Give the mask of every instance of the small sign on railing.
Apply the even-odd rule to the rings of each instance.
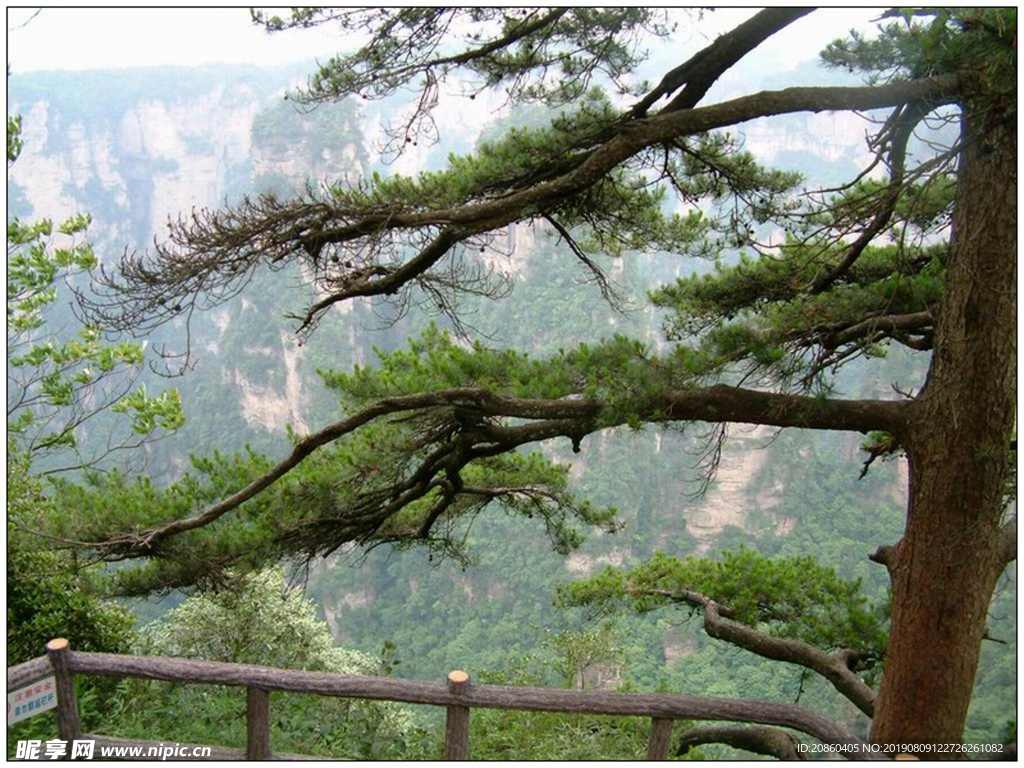
[[[22,688],[8,693],[7,720],[8,727],[35,715],[56,708],[57,704],[56,682],[55,677],[51,676],[35,682]]]

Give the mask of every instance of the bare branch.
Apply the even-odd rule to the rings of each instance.
[[[591,273],[600,290],[602,297],[616,306],[621,300],[609,283],[602,269],[590,258],[573,237],[558,220],[551,216],[544,214],[544,219],[556,230],[562,241],[566,243],[576,258],[584,264]]]
[[[874,216],[855,241],[849,245],[843,257],[837,265],[815,279],[810,287],[812,293],[822,292],[849,270],[876,236],[888,225],[903,191],[906,153],[907,145],[915,127],[934,106],[926,103],[916,102],[908,106],[901,106],[890,116],[878,142],[888,142],[890,147],[888,162],[890,174],[889,184]]]
[[[825,335],[822,339],[822,345],[829,349],[835,349],[842,345],[880,332],[889,334],[893,334],[900,331],[917,331],[931,328],[933,324],[933,316],[930,310],[920,312],[895,315],[872,317],[838,331]]]
[[[744,56],[765,40],[794,21],[814,10],[813,8],[770,8],[761,11],[750,19],[719,38],[678,67],[668,72],[654,89],[629,110],[629,117],[642,117],[658,99],[669,96],[681,87],[686,86],[662,112],[667,112],[694,107],[718,78]]]
[[[802,641],[772,636],[725,617],[721,613],[720,606],[712,599],[702,594],[689,590],[659,591],[670,599],[704,608],[704,628],[709,636],[725,641],[766,658],[796,664],[819,674],[829,681],[835,689],[850,701],[869,718],[873,716],[875,693],[864,681],[849,668],[847,655],[833,655]],[[647,590],[637,590],[642,593]]]
[[[857,479],[863,479],[867,474],[872,464],[880,457],[886,457],[891,456],[900,449],[900,442],[893,435],[889,435],[882,439],[863,446],[869,452],[869,456],[864,462],[860,473]]]
[[[38,7],[23,23],[7,28],[8,32],[15,31],[25,27],[31,22],[40,14],[43,9]]]
[[[722,744],[747,751],[783,760],[807,760],[809,753],[799,751],[798,746],[801,742],[793,735],[781,729],[756,726],[696,726],[681,734],[676,755],[683,757],[694,747],[704,744]]]

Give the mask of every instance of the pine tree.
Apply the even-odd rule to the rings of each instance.
[[[1016,552],[1015,521],[1006,522],[1006,489],[1016,386],[1016,220],[1015,12],[1012,8],[890,12],[875,39],[854,35],[824,52],[826,63],[865,74],[865,86],[787,88],[704,105],[709,86],[764,40],[809,12],[805,9],[763,10],[665,75],[654,89],[629,85],[641,34],[672,34],[651,9],[428,9],[297,10],[291,19],[258,17],[270,30],[332,22],[371,38],[357,53],[328,60],[294,98],[309,104],[346,97],[383,98],[406,86],[423,88],[415,111],[392,131],[392,150],[430,139],[439,84],[467,71],[484,87],[504,87],[512,100],[536,100],[561,109],[545,128],[511,130],[442,171],[369,180],[285,200],[267,196],[183,219],[154,254],[125,257],[86,308],[106,326],[143,330],[239,292],[254,270],[298,261],[318,286],[318,301],[298,314],[298,332],[309,335],[332,305],[358,297],[428,302],[454,315],[457,295],[494,290],[466,267],[502,228],[521,221],[543,224],[607,287],[590,254],[646,249],[704,255],[742,248],[753,256],[712,276],[665,286],[653,299],[671,310],[670,351],[661,355],[625,337],[568,350],[547,359],[462,345],[436,330],[370,369],[323,375],[340,396],[346,418],[297,442],[290,456],[276,465],[216,459],[200,464],[184,488],[164,493],[117,478],[105,481],[136,500],[131,519],[97,496],[79,501],[86,512],[70,533],[107,559],[151,558],[125,585],[141,592],[160,583],[186,583],[220,565],[287,555],[320,556],[350,542],[423,543],[457,556],[456,523],[495,500],[542,519],[561,548],[577,541],[573,522],[611,524],[607,513],[572,501],[564,473],[539,456],[523,457],[516,448],[563,436],[578,450],[583,436],[612,426],[691,422],[746,423],[872,434],[871,457],[903,451],[911,468],[905,535],[874,555],[892,575],[892,626],[880,691],[872,703],[873,742],[933,745],[960,741],[993,587]],[[764,168],[721,130],[751,119],[803,112],[883,109],[889,112],[871,143],[875,161],[858,178],[826,195],[797,197],[799,178]],[[901,399],[847,400],[831,393],[832,373],[850,359],[879,354],[892,344],[932,352],[925,386]],[[960,123],[957,142],[929,153],[912,152],[911,137],[936,119]],[[637,100],[624,110],[593,86],[601,75]],[[472,31],[464,47],[438,47],[458,19]],[[673,193],[692,206],[690,215],[664,214],[664,196]],[[767,242],[757,231],[768,221],[786,233]]]

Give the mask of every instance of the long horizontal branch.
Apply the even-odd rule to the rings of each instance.
[[[899,434],[904,431],[904,415],[907,401],[855,400],[782,394],[721,385],[705,388],[672,391],[664,397],[665,420],[745,423],[772,426],[828,430],[866,432],[884,430]]]
[[[865,87],[798,87],[775,91],[767,91],[706,107],[668,112],[622,124],[618,135],[585,156],[578,166],[556,178],[490,201],[449,208],[400,213],[394,212],[380,213],[306,235],[302,241],[317,250],[327,243],[344,243],[363,236],[368,232],[460,224],[466,236],[497,229],[512,223],[541,214],[555,204],[591,186],[617,166],[644,149],[683,137],[767,116],[806,111],[864,110],[894,106],[911,101],[939,104],[954,101],[957,95],[958,81],[954,75]],[[331,294],[330,304],[359,296],[384,294],[422,274],[440,258],[436,242],[429,245],[430,258],[415,257],[403,267],[401,281],[392,275],[386,282],[346,287]]]
[[[461,409],[483,416],[523,419],[529,422],[512,426],[492,425],[480,426],[472,453],[477,456],[506,452],[517,446],[564,434],[577,442],[588,433],[624,423],[631,415],[613,413],[607,403],[591,399],[538,399],[507,397],[482,388],[455,388],[384,398],[362,410],[298,441],[288,456],[254,481],[194,516],[174,521],[145,532],[124,533],[105,542],[81,543],[87,547],[127,557],[146,555],[162,538],[207,526],[274,484],[316,450],[351,433],[381,416],[443,407]],[[770,393],[720,385],[704,388],[670,391],[637,406],[640,417],[650,423],[674,421],[733,422],[830,430],[869,431],[874,430],[901,431],[906,403],[893,401],[842,400]],[[430,488],[425,477],[421,478],[418,498]]]
[[[334,423],[298,441],[288,456],[265,473],[234,493],[207,508],[199,515],[175,521],[143,534],[131,535],[131,539],[136,540],[133,549],[150,550],[157,543],[168,536],[206,526],[252,498],[270,486],[297,466],[307,457],[319,448],[337,440],[380,416],[415,409],[426,409],[443,405],[450,406],[469,401],[481,394],[491,394],[485,390],[467,389],[457,389],[415,394],[383,399],[358,413]],[[92,546],[103,547],[110,544],[101,542]]]
[[[586,157],[580,165],[558,178],[495,200],[456,207],[404,213],[382,213],[336,229],[326,229],[314,239],[320,242],[342,242],[380,228],[401,229],[457,223],[468,226],[489,219],[495,229],[542,210],[552,203],[574,194],[591,185],[641,150],[675,139],[763,117],[798,112],[865,110],[895,106],[909,101],[926,100],[937,105],[955,100],[959,81],[954,75],[899,82],[879,86],[849,87],[795,87],[777,91],[766,91],[705,107],[668,113],[633,121],[622,126],[620,134]]]

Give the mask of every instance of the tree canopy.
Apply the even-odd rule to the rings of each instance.
[[[371,368],[321,374],[340,399],[344,418],[295,442],[291,454],[276,465],[260,457],[197,459],[194,473],[166,490],[116,475],[93,479],[100,493],[68,490],[81,514],[64,521],[59,535],[106,560],[148,558],[141,568],[118,573],[126,592],[175,586],[285,555],[318,556],[349,543],[422,543],[456,556],[463,526],[493,500],[544,522],[557,547],[568,550],[578,538],[572,523],[612,525],[611,516],[572,499],[563,468],[518,448],[561,436],[578,450],[583,436],[612,426],[701,422],[716,424],[708,451],[714,465],[729,423],[873,433],[872,456],[903,450],[911,463],[910,499],[904,538],[876,555],[893,577],[893,618],[872,728],[875,742],[935,744],[959,740],[995,580],[1015,554],[1015,522],[1003,519],[1015,389],[1016,25],[1013,9],[931,10],[887,13],[875,38],[855,34],[825,50],[824,63],[864,74],[866,86],[794,87],[704,105],[710,86],[763,40],[808,13],[807,9],[762,10],[648,86],[631,79],[640,34],[670,35],[653,10],[569,9],[296,10],[290,20],[256,16],[270,30],[332,22],[370,39],[364,49],[329,60],[293,98],[307,104],[346,97],[385,98],[402,86],[421,89],[409,118],[392,129],[393,151],[430,138],[430,117],[440,84],[466,82],[465,99],[485,87],[504,86],[510,99],[564,106],[545,128],[510,130],[441,170],[412,177],[374,175],[354,185],[326,185],[285,200],[270,194],[182,218],[151,254],[128,254],[81,297],[87,317],[106,328],[139,332],[218,304],[242,291],[255,272],[298,263],[317,289],[316,301],[296,312],[298,333],[311,334],[331,306],[360,297],[399,307],[419,302],[458,319],[459,295],[500,292],[478,257],[508,225],[529,221],[549,228],[602,288],[607,286],[593,254],[623,257],[637,249],[718,256],[728,249],[744,250],[746,258],[717,264],[715,274],[663,286],[651,299],[669,311],[664,350],[618,336],[540,359],[469,344],[434,329]],[[824,111],[886,110],[870,143],[873,161],[841,188],[806,192],[796,176],[764,167],[724,130],[750,119]],[[854,358],[877,356],[893,345],[933,352],[925,387],[872,400],[845,400],[832,390],[835,369]]]

